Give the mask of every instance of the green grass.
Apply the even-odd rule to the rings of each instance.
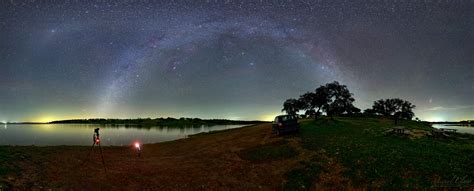
[[[298,154],[296,150],[286,143],[286,141],[278,141],[280,142],[273,143],[273,144],[260,146],[240,151],[240,157],[243,159],[258,162],[270,160],[276,160],[290,158],[297,156]]]
[[[378,182],[381,188],[390,190],[409,189],[431,189],[437,178],[443,181],[451,181],[454,177],[462,178],[474,185],[474,165],[474,137],[469,135],[467,140],[451,139],[441,139],[426,137],[416,139],[387,135],[383,133],[387,128],[395,126],[392,120],[372,118],[336,118],[335,120],[321,119],[317,121],[306,121],[301,123],[300,137],[304,148],[315,151],[324,149],[329,156],[335,159],[345,167],[344,176],[349,178],[354,186],[362,186],[367,185],[371,188],[378,188],[371,183]],[[295,184],[302,180],[307,180],[315,176],[311,173],[302,173],[298,170],[288,176],[288,185]],[[418,129],[429,130],[430,128],[428,124],[409,121],[405,121],[400,124],[410,129]],[[319,164],[318,162],[306,164],[306,169]]]

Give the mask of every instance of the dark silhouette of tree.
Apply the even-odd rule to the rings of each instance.
[[[311,117],[315,119],[321,114],[319,113],[317,113],[314,109],[312,110],[306,110],[305,112],[305,116],[307,116],[308,118],[312,118]]]
[[[393,99],[382,99],[375,101],[373,107],[372,105],[372,110],[376,113],[374,114],[381,115],[387,117],[391,116],[396,112],[397,106],[396,101]]]
[[[300,110],[301,106],[301,104],[298,100],[294,99],[288,99],[284,102],[282,111],[284,111],[289,115],[296,115],[296,113]]]
[[[299,101],[301,105],[300,109],[305,110],[306,110],[305,114],[316,119],[321,113],[320,111],[324,105],[325,104],[326,104],[328,100],[328,96],[325,91],[321,91],[316,90],[315,92],[308,92],[300,96]]]
[[[352,104],[355,100],[352,96],[346,85],[339,84],[339,82],[335,81],[319,87],[313,92],[308,92],[300,96],[299,100],[293,99],[289,99],[284,102],[282,111],[284,111],[288,114],[294,115],[300,110],[305,110],[305,114],[310,117],[314,117],[316,120],[323,110],[332,120],[334,115],[346,114],[350,116],[353,115],[360,114],[361,110],[357,108]]]
[[[327,95],[327,101],[322,108],[326,113],[329,116],[333,119],[333,116],[336,115],[346,113],[348,114],[354,112],[352,111],[357,111],[352,103],[356,100],[351,96],[353,95],[348,89],[346,85],[339,84],[339,82],[335,81],[318,88],[315,92],[322,91],[322,95]]]
[[[349,116],[357,115],[361,114],[361,110],[358,108],[353,106],[353,107],[348,110],[347,113]]]
[[[365,117],[366,116],[375,116],[376,114],[376,113],[373,109],[369,108],[367,109],[365,109],[363,113]]]
[[[414,105],[408,101],[397,98],[393,98],[391,99],[381,99],[374,102],[374,104],[371,109],[375,114],[380,115],[387,117],[393,117],[395,121],[396,125],[399,119],[404,119],[411,120],[414,116],[414,114],[412,110],[416,107]]]

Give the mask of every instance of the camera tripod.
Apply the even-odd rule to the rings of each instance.
[[[87,155],[87,157],[81,165],[82,166],[90,159],[89,157],[95,146],[97,145],[99,148],[102,160],[102,162],[105,172],[107,172],[106,170],[104,158],[102,152],[101,146],[100,143],[99,128],[96,128],[95,130],[94,128],[93,143],[89,152]]]

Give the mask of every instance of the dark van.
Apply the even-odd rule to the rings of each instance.
[[[274,134],[275,133],[278,135],[285,134],[283,133],[298,132],[299,130],[299,125],[297,121],[297,117],[293,115],[281,115],[276,117],[272,124],[272,129]]]

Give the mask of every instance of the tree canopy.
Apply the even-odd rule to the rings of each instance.
[[[375,101],[372,107],[373,114],[374,113],[380,115],[387,116],[385,117],[394,116],[396,115],[401,117],[400,118],[410,119],[414,117],[414,114],[412,110],[416,107],[414,105],[408,101],[400,99],[401,98],[392,98],[390,99],[382,99]]]
[[[305,114],[309,116],[313,116],[316,117],[320,115],[320,111],[324,105],[328,102],[328,96],[326,92],[327,91],[317,91],[317,90],[314,92],[308,92],[300,96],[299,101],[301,105],[301,110],[306,110]]]
[[[296,113],[300,110],[301,106],[300,102],[298,100],[294,99],[288,99],[284,102],[282,111],[285,111],[287,114],[292,115],[296,115]]]
[[[355,100],[352,93],[351,94],[346,85],[339,84],[339,82],[335,81],[318,88],[316,91],[324,91],[327,96],[327,102],[323,106],[323,110],[328,114],[326,115],[331,116],[345,113],[350,114],[353,112],[358,110],[360,113],[360,109],[355,109],[355,106],[352,104]]]
[[[327,115],[331,116],[346,113],[344,114],[349,114],[358,113],[361,111],[352,104],[355,100],[352,96],[353,94],[348,90],[347,86],[340,84],[336,81],[319,87],[313,92],[308,92],[300,96],[299,100],[293,99],[289,99],[284,102],[282,111],[286,111],[286,113],[295,115],[299,110],[305,110],[305,113],[308,115],[317,117],[321,112],[319,111],[324,111]]]
[[[369,111],[365,111],[370,112],[377,115],[381,115],[387,117],[394,117],[396,123],[398,119],[406,119],[411,120],[414,116],[413,108],[417,107],[408,101],[397,98],[392,98],[390,99],[382,99],[375,101],[372,107]]]
[[[319,87],[312,92],[307,92],[299,96],[299,99],[287,99],[283,104],[283,109],[281,110],[291,115],[296,115],[299,111],[303,110],[307,116],[313,117],[317,118],[323,111],[332,118],[334,116],[343,114],[351,116],[352,115],[360,114],[361,110],[353,105],[354,99],[352,94],[346,86],[336,81],[328,83]],[[411,120],[414,116],[413,110],[416,106],[408,101],[397,98],[393,98],[389,99],[382,99],[375,101],[372,107],[364,110],[364,115],[379,115],[387,117],[393,117],[396,123],[398,119],[404,119]]]

